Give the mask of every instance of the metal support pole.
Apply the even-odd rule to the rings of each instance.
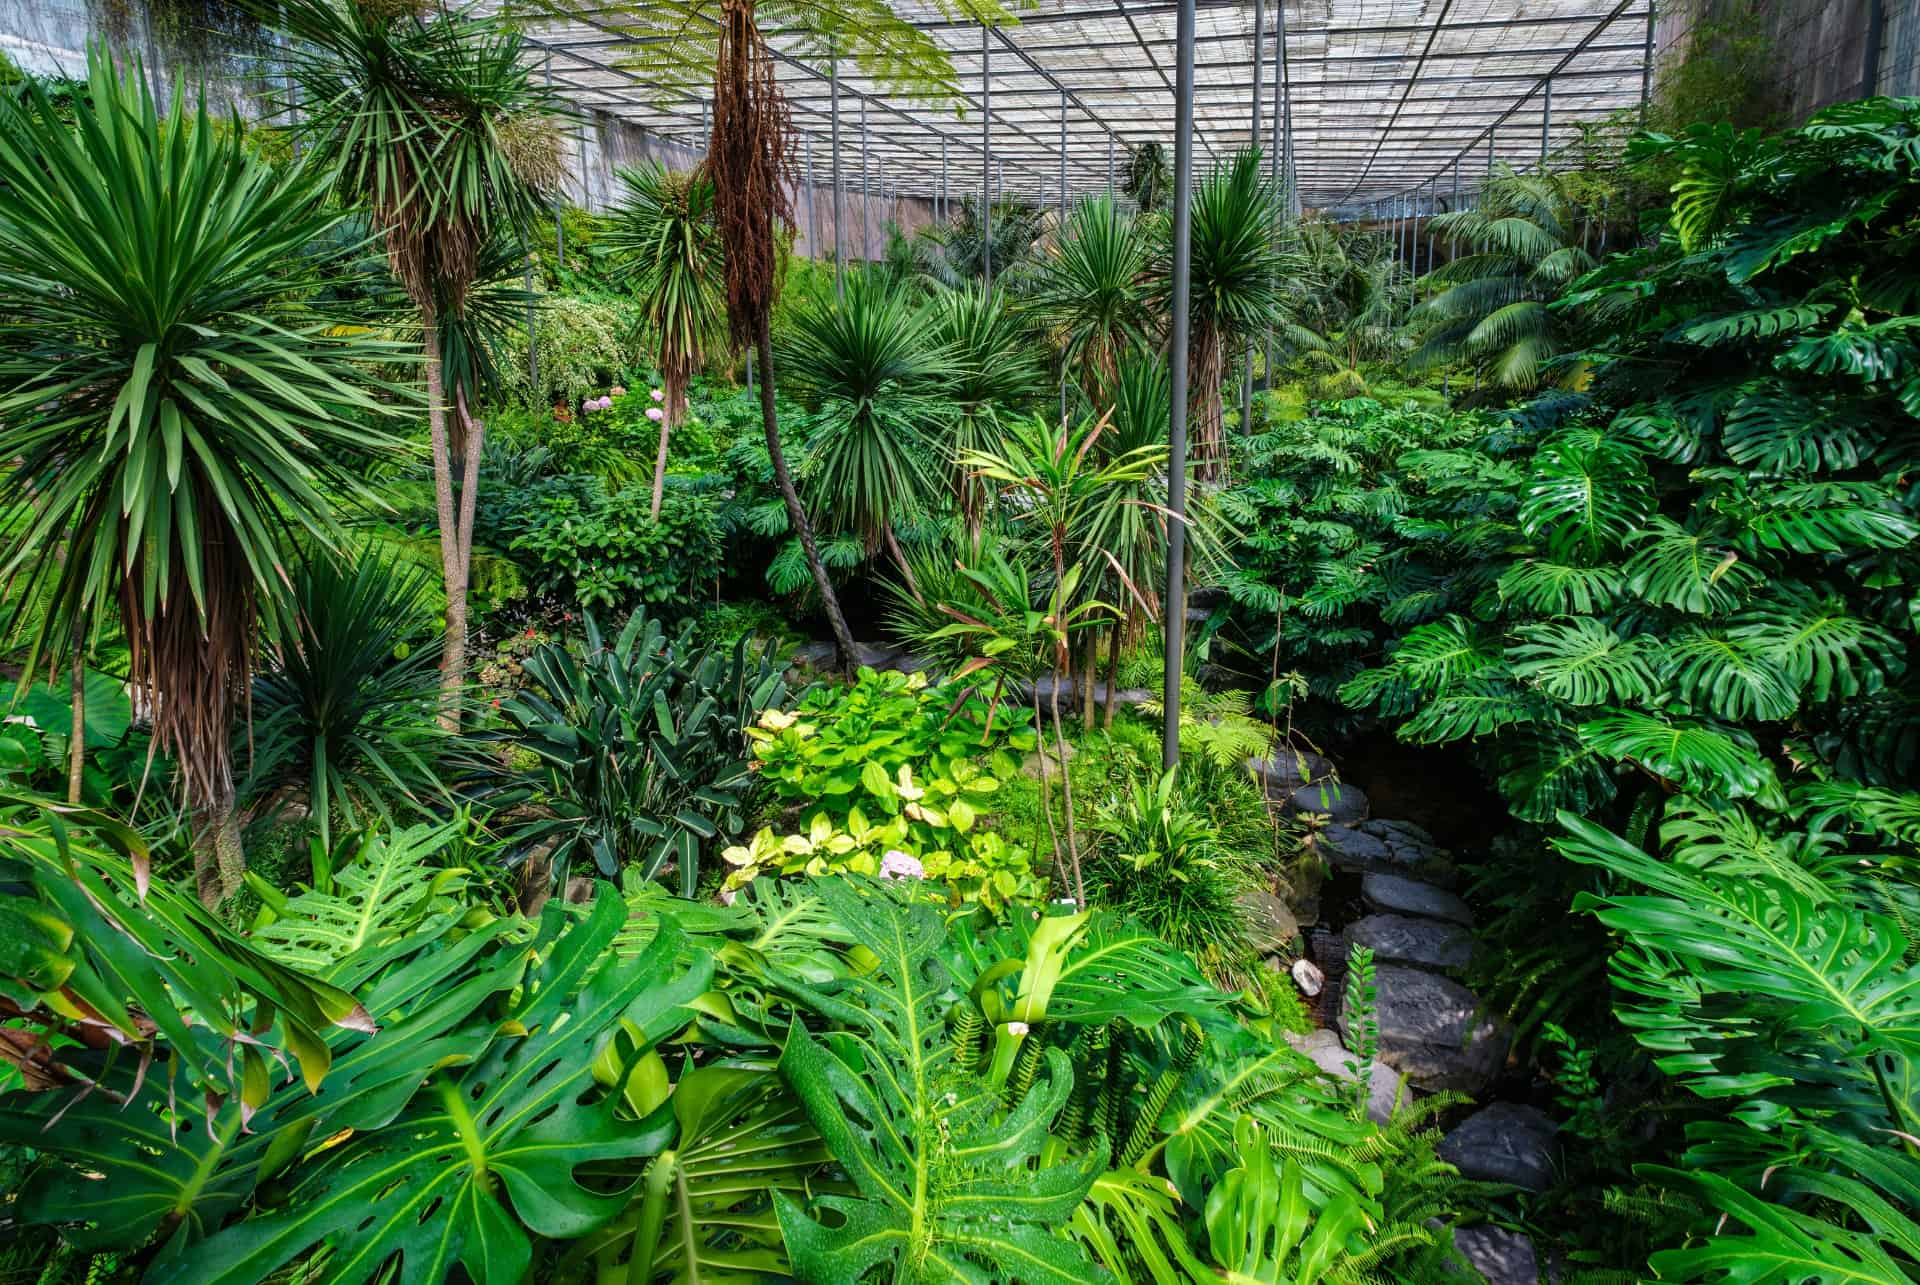
[[[936,206],[936,221],[944,223],[948,215],[949,181],[948,141],[943,135],[942,142],[942,162],[940,196]]]
[[[1867,12],[1862,77],[1859,97],[1870,98],[1878,95],[1879,65],[1883,43],[1886,20],[1884,0],[1869,0]]]
[[[701,104],[700,147],[703,152],[710,150],[711,132],[710,128],[709,105],[708,100],[702,99]]]
[[[543,394],[539,378],[539,365],[537,347],[537,328],[536,323],[537,303],[534,293],[534,276],[531,256],[528,252],[524,257],[524,280],[526,297],[526,315],[525,320],[528,343],[529,394],[538,403]]]
[[[992,200],[991,91],[990,61],[991,29],[983,24],[981,51],[982,60],[981,81],[982,125],[982,167],[983,181],[981,214],[983,271],[986,290],[991,293],[993,280],[992,259]]]
[[[1060,98],[1059,156],[1060,202],[1060,222],[1062,235],[1064,233],[1068,208],[1067,185],[1067,118],[1068,98],[1066,93],[1063,89]]]
[[[1546,171],[1550,145],[1549,140],[1552,117],[1552,80],[1550,76],[1543,83],[1543,106],[1540,142],[1540,165],[1542,173]]]
[[[844,200],[840,164],[840,118],[837,79],[837,52],[830,52],[829,63],[830,110],[831,116],[831,179],[833,187],[833,249],[836,298],[844,298],[844,253],[843,246]]]
[[[1190,322],[1191,214],[1194,131],[1194,98],[1195,0],[1180,0],[1177,18],[1175,176],[1173,219],[1172,309],[1169,360],[1171,401],[1169,441],[1167,585],[1164,597],[1165,642],[1163,708],[1163,769],[1177,767],[1180,751],[1180,686],[1183,673],[1187,597],[1185,583],[1188,401]]]
[[[870,261],[872,257],[871,228],[870,143],[867,116],[867,98],[863,95],[860,100],[860,127],[862,136],[860,180],[861,184],[861,253],[864,260]]]
[[[1116,195],[1115,180],[1115,154],[1116,142],[1114,134],[1109,131],[1107,149],[1107,185],[1109,200]]]
[[[1487,150],[1486,173],[1491,176],[1495,167],[1495,156],[1496,132],[1493,127],[1489,127],[1487,138]]]
[[[1640,101],[1641,125],[1645,126],[1650,107],[1651,84],[1654,68],[1656,48],[1657,0],[1648,0]]]
[[[1281,148],[1284,180],[1287,186],[1288,212],[1296,220],[1302,211],[1292,124],[1292,104],[1285,0],[1279,0],[1276,9],[1276,54],[1277,72],[1275,89],[1281,104],[1277,109],[1276,127],[1283,129]]]
[[[805,140],[804,148],[807,195],[807,231],[809,255],[817,258],[819,251],[819,240],[817,224],[817,216],[815,174],[811,149],[811,136]]]
[[[1261,144],[1262,75],[1263,67],[1264,23],[1266,0],[1254,0],[1254,33],[1252,50],[1253,78],[1251,101],[1250,147],[1257,149]],[[1254,354],[1257,346],[1252,336],[1243,349],[1244,368],[1241,392],[1240,426],[1242,434],[1251,433],[1251,407],[1254,379]]]
[[[562,216],[562,199],[556,187],[553,209],[555,225],[557,264],[560,269],[565,268],[565,251],[564,230]],[[552,55],[549,51],[545,59],[545,78],[547,87],[550,91],[553,84]]]

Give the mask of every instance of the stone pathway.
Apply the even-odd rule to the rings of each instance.
[[[1311,927],[1308,935],[1314,960],[1326,973],[1326,990],[1311,1006],[1328,1027],[1288,1040],[1334,1080],[1353,1081],[1352,1016],[1345,1002],[1345,950],[1356,942],[1375,952],[1375,1061],[1370,1078],[1369,1117],[1383,1124],[1411,1092],[1487,1093],[1504,1068],[1511,1035],[1504,1022],[1481,1013],[1481,1000],[1458,979],[1475,952],[1472,909],[1458,893],[1459,874],[1449,856],[1423,828],[1405,821],[1370,818],[1364,791],[1338,781],[1336,766],[1319,755],[1285,752],[1247,764],[1273,807],[1323,818],[1313,838],[1330,871],[1358,879],[1366,915],[1341,927]],[[1558,1163],[1554,1121],[1530,1106],[1494,1101],[1469,1116],[1443,1137],[1438,1153],[1467,1177],[1539,1192],[1552,1184]],[[1491,1226],[1475,1226],[1455,1232],[1460,1252],[1494,1285],[1533,1285],[1538,1275],[1534,1246],[1526,1236]],[[1302,926],[1319,923],[1321,887],[1298,890],[1291,909]],[[1277,954],[1269,965],[1286,972],[1291,960]]]

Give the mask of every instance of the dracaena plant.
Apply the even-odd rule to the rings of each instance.
[[[529,685],[500,704],[501,725],[479,738],[503,753],[477,762],[470,784],[475,796],[499,807],[524,808],[506,833],[508,861],[517,865],[540,853],[558,879],[578,862],[609,878],[630,863],[651,879],[674,867],[683,896],[696,889],[702,855],[733,836],[744,826],[749,782],[744,729],[785,695],[785,678],[769,647],[753,651],[745,634],[726,650],[700,650],[690,623],[671,636],[658,620],[638,609],[616,636],[608,639],[589,615],[579,655],[562,643],[543,644],[524,664]]]

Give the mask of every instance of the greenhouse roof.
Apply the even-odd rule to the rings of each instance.
[[[1196,157],[1202,166],[1249,143],[1255,125],[1254,86],[1260,85],[1260,143],[1271,148],[1277,67],[1290,115],[1294,168],[1303,205],[1347,208],[1424,189],[1442,193],[1498,162],[1530,165],[1576,138],[1580,128],[1641,105],[1650,50],[1651,0],[1285,0],[1257,17],[1255,3],[1199,3],[1196,30]],[[983,114],[989,123],[996,193],[1057,201],[1063,181],[1073,196],[1108,190],[1110,169],[1124,169],[1127,148],[1151,140],[1173,146],[1177,3],[1172,0],[1042,0],[1015,25],[992,29],[950,20],[925,0],[902,0],[894,6],[948,51],[964,101],[942,105],[902,99],[846,62],[838,67],[842,181],[858,184],[864,108],[871,171],[889,190],[924,196],[976,194],[982,184]],[[600,22],[589,7],[572,20],[531,32],[556,81],[575,102],[698,147],[703,141],[704,105],[696,95],[664,104],[646,74],[643,54],[615,17]],[[833,101],[825,60],[776,34],[771,39],[801,147],[795,161],[828,180]],[[1263,29],[1256,69],[1256,23]]]

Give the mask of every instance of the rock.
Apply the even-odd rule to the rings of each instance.
[[[1389,867],[1392,860],[1392,849],[1381,839],[1363,831],[1343,824],[1329,824],[1320,830],[1315,843],[1330,865],[1339,870],[1357,873]]]
[[[1470,926],[1473,920],[1472,911],[1462,899],[1431,884],[1397,875],[1375,871],[1365,875],[1362,882],[1362,896],[1369,906],[1379,911],[1437,919]]]
[[[1298,989],[1309,998],[1318,996],[1324,987],[1325,979],[1321,970],[1309,960],[1302,958],[1294,961],[1291,967],[1291,975]]]
[[[833,665],[835,657],[835,644],[830,640],[805,643],[796,648],[790,656],[791,663],[796,666],[820,670],[828,669]]]
[[[1438,1156],[1456,1167],[1465,1178],[1510,1184],[1539,1193],[1552,1184],[1555,1170],[1557,1125],[1540,1110],[1524,1105],[1497,1101],[1472,1115],[1444,1136],[1438,1147]]]
[[[1532,1241],[1523,1234],[1487,1225],[1456,1229],[1454,1239],[1458,1252],[1487,1279],[1488,1285],[1538,1285],[1539,1277],[1537,1258]]]
[[[1334,822],[1349,823],[1365,818],[1368,810],[1367,797],[1357,786],[1331,781],[1301,786],[1290,794],[1289,804],[1294,811],[1299,813],[1325,816]]]
[[[1414,1087],[1431,1092],[1450,1090],[1474,1093],[1484,1089],[1503,1066],[1510,1036],[1503,1023],[1477,1015],[1478,999],[1460,983],[1423,969],[1389,964],[1375,969],[1377,1056],[1404,1073]],[[1351,1043],[1351,1014],[1344,994],[1340,1030]]]
[[[1401,963],[1442,971],[1464,968],[1473,955],[1473,941],[1468,931],[1460,926],[1439,920],[1392,914],[1372,914],[1347,926],[1347,942],[1368,947],[1380,963]]]
[[[1293,913],[1284,901],[1262,889],[1251,889],[1237,898],[1237,904],[1247,922],[1250,943],[1255,953],[1263,955],[1289,950],[1301,930]]]
[[[1050,674],[1039,677],[1033,684],[1010,684],[1010,692],[1024,708],[1030,708],[1036,693],[1044,716],[1049,711],[1057,678]],[[1063,721],[1069,709],[1079,710],[1079,682],[1071,675],[1058,678],[1059,701]],[[1123,706],[1136,706],[1155,698],[1155,693],[1145,689],[1121,688],[1116,691],[1115,704]],[[1097,680],[1092,686],[1096,708],[1104,708],[1108,684]]]
[[[1328,1028],[1317,1028],[1304,1034],[1289,1032],[1282,1033],[1284,1039],[1289,1046],[1303,1053],[1309,1053],[1316,1047],[1340,1047],[1340,1040],[1338,1032]]]
[[[1377,832],[1372,822],[1352,825],[1335,822],[1321,828],[1315,843],[1331,866],[1353,873],[1378,873],[1414,877],[1441,887],[1457,882],[1457,873],[1441,851],[1427,844],[1396,836],[1391,831]]]
[[[1334,774],[1333,763],[1317,754],[1282,747],[1266,758],[1249,758],[1246,767],[1262,784],[1271,801],[1283,803],[1289,799],[1293,791],[1306,784],[1329,780]]]
[[[1433,847],[1436,843],[1432,835],[1423,828],[1411,822],[1395,819],[1370,819],[1360,823],[1358,828],[1394,844]]]
[[[1062,758],[1059,751],[1064,748],[1064,761],[1069,762],[1079,753],[1071,742],[1061,745],[1049,736],[1040,746],[1026,755],[1020,769],[1023,774],[1036,780],[1042,778],[1041,764],[1044,756],[1047,776],[1056,782],[1060,777]]]
[[[1187,595],[1190,606],[1209,608],[1226,605],[1230,600],[1226,587],[1219,585],[1197,585],[1188,587]]]
[[[1369,1080],[1368,1117],[1377,1124],[1388,1124],[1397,1111],[1405,1108],[1409,1100],[1404,1090],[1402,1076],[1390,1066],[1376,1060],[1372,1065]],[[1337,1080],[1351,1082],[1358,1079],[1357,1072],[1351,1068],[1357,1059],[1336,1040],[1315,1043],[1301,1049],[1326,1075]]]

